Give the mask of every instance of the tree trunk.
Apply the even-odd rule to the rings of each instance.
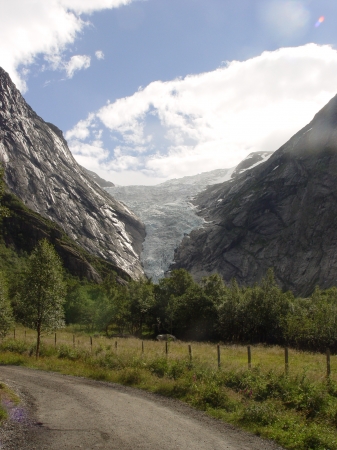
[[[40,358],[39,357],[40,341],[41,330],[41,326],[39,325],[38,324],[37,331],[37,338],[36,355],[36,359]]]

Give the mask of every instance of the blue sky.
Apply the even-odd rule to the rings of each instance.
[[[0,20],[0,65],[8,71],[28,102],[40,116],[63,130],[75,157],[81,164],[118,184],[153,184],[172,178],[235,165],[251,151],[276,149],[311,118],[337,91],[337,36],[336,31],[337,5],[334,0],[194,0],[24,0],[0,0],[3,5]],[[322,15],[325,19],[318,27],[314,26]]]

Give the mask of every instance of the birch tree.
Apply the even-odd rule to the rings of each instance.
[[[27,267],[23,276],[23,282],[21,291],[19,295],[19,306],[22,323],[28,327],[33,329],[37,332],[36,355],[38,359],[40,349],[41,333],[55,330],[64,326],[64,305],[66,291],[63,279],[63,271],[61,262],[52,245],[44,238],[33,251],[28,261]]]

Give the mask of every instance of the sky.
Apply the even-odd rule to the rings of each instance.
[[[309,121],[337,92],[337,2],[333,0],[7,0],[0,0],[0,65],[8,72],[27,101],[43,119],[56,125],[63,131],[73,155],[80,164],[119,185],[145,184],[152,185],[171,179],[216,169],[233,167],[253,151],[275,151]]]

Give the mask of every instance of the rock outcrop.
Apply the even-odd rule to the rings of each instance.
[[[308,295],[317,284],[322,288],[327,288],[337,284],[337,116],[337,95],[317,114],[311,122],[294,136],[265,162],[220,185],[210,187],[196,198],[194,202],[199,208],[199,213],[208,223],[185,238],[175,254],[175,263],[171,268],[185,268],[198,278],[218,271],[227,282],[234,276],[241,284],[250,285],[262,278],[269,267],[273,267],[278,281],[286,289],[290,289],[299,295]]]
[[[55,222],[79,245],[91,253],[110,262],[134,278],[142,275],[143,271],[139,257],[145,235],[145,227],[137,217],[123,205],[110,196],[86,175],[74,159],[60,130],[55,126],[45,122],[29,107],[4,70],[0,68],[0,158],[5,170],[5,180],[10,191],[19,197],[28,208]]]
[[[30,254],[41,239],[46,239],[52,243],[62,262],[65,269],[71,274],[82,279],[85,278],[96,283],[101,283],[104,278],[112,272],[117,274],[117,281],[121,283],[125,280],[129,280],[130,276],[120,268],[113,264],[88,252],[74,242],[57,224],[26,207],[21,200],[17,198],[14,194],[7,192],[1,199],[1,204],[6,207],[9,213],[7,217],[3,218],[0,222],[0,244],[2,242],[14,252],[20,255],[25,254]]]
[[[115,186],[114,183],[113,183],[102,178],[99,175],[92,171],[87,169],[82,166],[80,166],[81,168],[84,172],[87,175],[97,183],[100,187],[105,188],[109,187],[113,187]]]

